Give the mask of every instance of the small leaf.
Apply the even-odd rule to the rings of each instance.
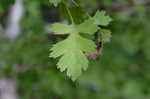
[[[95,23],[94,25],[94,21],[91,19],[89,19],[85,21],[81,24],[77,26],[79,32],[84,33],[91,34],[91,35],[95,33],[98,29],[98,27]]]
[[[112,36],[111,35],[111,31],[107,29],[101,29],[100,31],[102,35],[102,42],[105,43],[110,42]]]
[[[50,3],[54,4],[55,8],[61,1],[62,0],[49,0],[50,2]]]
[[[56,24],[52,24],[52,32],[54,32],[56,34],[69,34],[73,32],[74,32],[74,28],[73,25],[69,25],[65,24],[55,23]]]
[[[106,12],[104,11],[97,11],[94,17],[93,16],[94,22],[94,23],[98,25],[107,26],[112,20],[110,17],[105,15]]]

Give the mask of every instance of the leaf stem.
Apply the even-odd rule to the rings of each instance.
[[[74,0],[71,1],[78,7],[81,6]]]
[[[65,3],[66,9],[67,11],[69,16],[72,23],[72,24],[76,24],[74,22],[74,20],[69,8],[68,8],[66,4]]]

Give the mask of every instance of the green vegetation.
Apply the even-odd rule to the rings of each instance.
[[[70,58],[72,63],[77,61],[81,62],[79,68],[87,69],[86,72],[82,73],[76,81],[72,83],[72,80],[66,76],[66,72],[61,72],[58,70],[56,65],[60,58],[54,59],[48,57],[50,52],[49,49],[55,49],[53,45],[56,43],[55,48],[57,44],[63,43],[64,37],[48,33],[45,29],[46,24],[49,23],[53,24],[52,29],[55,33],[68,34],[70,33],[72,35],[70,31],[75,31],[71,25],[58,26],[63,24],[54,23],[57,22],[61,22],[65,20],[69,20],[68,24],[71,22],[70,18],[67,13],[65,9],[64,10],[65,5],[59,4],[60,0],[52,0],[55,5],[54,7],[48,0],[24,0],[25,15],[21,21],[22,31],[21,35],[18,36],[16,40],[12,41],[3,36],[4,32],[0,31],[0,76],[9,78],[13,77],[17,77],[18,89],[18,93],[21,99],[150,99],[150,48],[149,39],[150,35],[149,31],[150,27],[150,5],[148,0],[139,0],[142,2],[138,2],[135,0],[74,0],[80,5],[78,6],[73,3],[69,3],[70,11],[74,19],[74,23],[80,25],[87,19],[88,21],[88,15],[85,13],[89,13],[90,16],[95,16],[95,19],[98,24],[102,25],[100,30],[103,35],[103,39],[102,39],[104,43],[110,41],[109,43],[103,45],[103,49],[99,59],[94,60],[90,59],[87,60],[80,50],[88,52],[95,52],[93,48],[95,45],[91,42],[96,42],[95,38],[92,36],[95,31],[95,28],[90,29],[87,31],[84,26],[81,30],[83,33],[78,34],[69,37],[80,39],[84,41],[75,47],[71,42],[75,39],[65,38],[65,43],[64,47],[69,47],[67,42],[71,43],[72,48],[68,51],[74,50],[79,53],[73,54],[76,57],[80,57],[84,61],[78,60],[74,60],[71,56]],[[6,25],[7,21],[7,15],[9,7],[14,3],[14,0],[0,0],[0,24]],[[106,15],[110,15],[113,20],[110,25],[107,26],[111,31],[107,30],[105,26],[109,23],[110,20],[108,16],[104,18],[105,12],[100,11],[106,11]],[[85,42],[91,43],[93,44],[88,49]],[[67,67],[59,67],[63,71]],[[64,52],[57,56],[63,55],[65,56]],[[97,19],[99,16],[103,21]],[[110,42],[111,32],[112,32],[112,37]],[[56,27],[60,27],[60,29],[59,31]],[[55,51],[59,51],[62,49],[57,49]],[[66,64],[62,66],[68,66],[68,64],[64,63]],[[65,0],[63,1],[67,2],[70,0]],[[109,21],[105,21],[105,18],[109,20]],[[70,52],[65,55],[71,54]],[[91,35],[85,35],[86,33]],[[62,45],[58,47],[62,48]],[[87,67],[87,62],[88,64],[88,70]],[[95,15],[96,11],[98,13]],[[81,72],[79,69],[79,74]],[[62,29],[67,28],[64,30]]]

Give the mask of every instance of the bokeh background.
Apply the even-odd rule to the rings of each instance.
[[[108,27],[112,32],[112,39],[110,43],[104,45],[103,54],[101,58],[97,60],[90,60],[90,64],[88,69],[76,82],[72,82],[65,74],[60,72],[56,67],[57,60],[51,59],[49,57],[49,50],[52,44],[56,43],[59,39],[51,34],[51,24],[54,22],[66,22],[62,16],[62,11],[50,4],[48,0],[0,0],[0,99],[150,99],[150,0],[79,0],[84,9],[92,15],[97,10],[104,10],[112,17],[113,21]],[[73,13],[76,13],[76,10],[72,10]]]

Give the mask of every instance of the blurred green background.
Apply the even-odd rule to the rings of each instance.
[[[11,78],[15,77],[17,80],[17,93],[21,99],[150,99],[150,0],[79,0],[84,9],[90,13],[91,15],[97,11],[95,10],[105,10],[113,18],[113,22],[108,26],[112,32],[112,39],[110,43],[104,45],[103,56],[98,60],[90,60],[90,64],[88,69],[76,82],[72,82],[65,74],[60,72],[56,67],[57,60],[51,59],[48,57],[49,53],[49,48],[60,39],[53,36],[49,33],[47,33],[46,28],[47,24],[51,24],[54,22],[64,21],[62,15],[61,10],[52,6],[48,0],[24,0],[23,3],[24,9],[25,11],[21,21],[22,32],[15,40],[11,40],[4,36],[4,31],[0,30],[0,78]],[[5,28],[7,23],[8,15],[10,7],[14,4],[14,0],[0,0],[0,24],[1,28]]]

